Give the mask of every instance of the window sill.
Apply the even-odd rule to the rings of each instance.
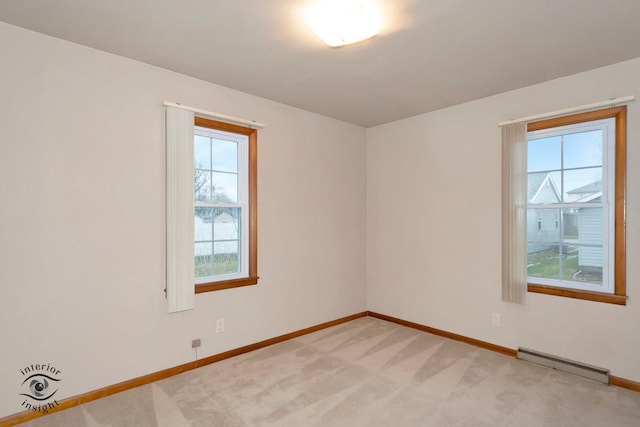
[[[244,278],[214,282],[196,284],[195,289],[196,294],[233,288],[254,285],[258,284],[258,277],[256,276]]]
[[[527,288],[528,292],[552,295],[585,300],[621,305],[626,305],[627,296],[582,290],[570,289],[544,285],[528,284]]]

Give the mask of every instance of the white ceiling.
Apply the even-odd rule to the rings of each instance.
[[[380,35],[366,42],[346,48],[332,49],[322,44],[302,21],[302,12],[311,0],[1,0],[0,20],[5,22],[172,70],[245,92],[367,127],[384,123],[633,58],[640,57],[640,0],[377,0],[384,12],[385,23]]]

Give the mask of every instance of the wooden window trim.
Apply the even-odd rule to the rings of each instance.
[[[626,305],[627,298],[626,293],[626,183],[627,131],[627,106],[620,106],[606,109],[553,118],[527,124],[527,132],[610,118],[615,118],[615,190],[614,201],[615,205],[614,232],[614,294],[573,289],[528,283],[528,292],[545,294],[621,305]]]
[[[248,200],[249,233],[248,240],[249,247],[248,252],[248,277],[244,278],[195,284],[195,294],[245,286],[256,285],[259,279],[257,271],[257,209],[258,205],[257,192],[257,129],[226,123],[200,117],[195,117],[194,122],[195,126],[204,127],[248,136],[248,185],[249,189]]]

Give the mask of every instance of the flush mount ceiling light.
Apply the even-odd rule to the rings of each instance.
[[[331,47],[338,47],[355,43],[371,38],[377,34],[380,26],[380,16],[376,6],[373,1],[361,0],[319,0],[310,7],[306,19],[307,23],[324,43]]]

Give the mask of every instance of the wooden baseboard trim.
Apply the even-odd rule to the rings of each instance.
[[[191,370],[232,357],[269,346],[278,343],[291,339],[367,316],[368,312],[362,312],[286,334],[201,359],[196,362],[190,362],[129,380],[59,401],[57,406],[48,413],[53,413],[133,388],[157,381]],[[11,426],[31,420],[46,415],[41,412],[25,411],[5,417],[0,418],[0,427]]]
[[[440,336],[473,345],[482,348],[510,356],[517,357],[517,350],[505,347],[445,331],[416,323],[374,312],[368,311],[366,315],[377,318]],[[640,392],[640,383],[620,377],[610,376],[609,381],[610,385],[628,389],[633,391]]]
[[[123,391],[157,381],[191,370],[232,357],[262,348],[360,318],[368,316],[391,322],[422,331],[479,347],[510,356],[515,357],[517,352],[516,350],[475,339],[438,329],[371,311],[367,311],[348,316],[245,346],[207,357],[196,362],[190,362],[160,371],[122,382],[60,401],[58,406],[48,413],[52,413],[82,404]],[[46,415],[40,412],[23,411],[0,419],[0,427],[7,427],[22,423]],[[640,392],[640,383],[620,377],[610,376],[610,385],[616,386],[634,391]]]
[[[412,322],[378,313],[369,311],[368,314],[369,316],[384,320],[436,335],[462,342],[482,348],[510,356],[516,357],[517,353],[516,350],[475,339],[449,332]]]
[[[216,362],[265,347],[281,342],[299,337],[311,333],[330,327],[334,326],[367,316],[367,312],[363,312],[331,321],[290,333],[245,346],[205,358],[198,361],[198,367]]]
[[[609,379],[610,381],[610,385],[612,385],[628,389],[633,391],[640,392],[640,383],[630,380],[623,378],[612,376],[611,375]]]

